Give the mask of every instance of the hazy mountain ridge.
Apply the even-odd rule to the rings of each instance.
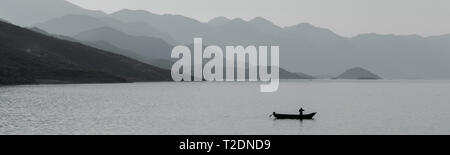
[[[276,35],[282,31],[284,29],[276,25],[272,22],[268,20],[261,17],[257,17],[249,21],[248,22],[253,25],[253,26],[259,30],[264,32],[265,33],[272,35]]]
[[[111,52],[116,54],[125,56],[133,59],[138,60],[145,63],[142,56],[132,51],[122,49],[113,45],[108,42],[104,41],[93,41],[91,42],[82,42],[83,44],[96,48],[106,51]]]
[[[122,32],[109,27],[100,27],[77,34],[77,35],[73,37],[79,40],[91,42],[96,41],[105,41],[115,46],[126,50],[130,50],[146,58],[159,59],[165,59],[170,58],[171,48],[172,50],[172,45],[168,44],[162,39],[144,36],[134,36],[126,34]]]
[[[142,36],[155,37],[160,38],[172,44],[178,43],[169,35],[162,32],[155,28],[151,25],[144,22],[123,22],[112,18],[106,17],[97,18],[85,15],[74,15],[70,14],[41,23],[34,25],[37,27],[46,31],[51,32],[54,34],[69,36],[74,36],[80,33],[94,29],[104,27],[110,27],[131,35],[138,36]]]
[[[101,17],[105,19],[119,21],[123,23],[144,23],[155,29],[150,31],[158,31],[171,37],[180,44],[191,44],[194,37],[202,37],[205,44],[217,45],[221,46],[230,45],[277,45],[281,46],[280,57],[281,67],[291,71],[307,73],[319,77],[335,77],[329,75],[338,75],[340,71],[356,66],[367,68],[387,78],[410,78],[441,79],[450,78],[450,56],[449,35],[429,37],[423,37],[415,35],[392,35],[364,34],[349,38],[340,36],[328,29],[317,27],[307,23],[303,23],[286,27],[280,27],[261,17],[246,21],[238,18],[231,20],[223,17],[219,17],[207,23],[203,23],[194,19],[178,15],[160,15],[141,10],[130,10],[126,9]],[[132,36],[138,35],[139,31],[131,32],[124,32]],[[112,27],[123,32],[122,28]],[[125,48],[114,45],[120,48]]]
[[[225,17],[217,17],[215,18],[214,18],[209,21],[208,22],[209,25],[212,26],[219,26],[226,23],[230,21],[231,20]]]
[[[382,79],[381,77],[363,68],[359,67],[355,67],[345,71],[345,72],[335,78],[336,79],[350,79],[367,80],[373,80]]]
[[[194,19],[186,17],[179,15],[172,15],[168,14],[160,15],[154,14],[147,11],[141,10],[134,10],[124,9],[117,12],[110,14],[109,17],[120,20],[126,22],[134,22],[138,21],[145,22],[152,25],[161,31],[167,33],[176,39],[179,43],[184,44],[190,42],[194,36],[200,37],[197,34],[210,28],[208,24],[202,23]]]
[[[168,63],[169,61],[170,60],[158,59],[153,59],[140,55],[133,51],[122,49],[106,41],[89,38],[88,41],[82,41],[71,37],[60,35],[51,34],[41,29],[34,27],[33,28],[29,28],[30,30],[49,36],[68,41],[74,42],[78,42],[88,46],[92,47],[106,51],[116,54],[131,58],[139,61],[144,63],[159,67],[160,68],[170,70],[171,68],[172,63]],[[124,35],[126,35],[125,34],[121,32],[116,32]],[[108,29],[112,29],[110,28],[105,28]],[[113,30],[111,31],[115,31],[117,30]],[[96,40],[94,41],[91,40]],[[171,65],[169,66],[166,65]]]
[[[92,32],[89,31],[81,33],[80,36],[74,36],[78,39],[84,41],[79,41],[73,38],[60,36],[55,36],[63,39],[77,42],[81,42],[86,45],[107,51],[132,58],[151,65],[157,66],[161,68],[170,70],[175,60],[170,59],[170,56],[167,55],[162,58],[154,58],[158,56],[152,56],[150,53],[144,52],[140,54],[130,50],[122,49],[116,46],[105,40],[121,38],[123,39],[119,41],[111,41],[117,44],[125,43],[136,39],[129,39],[135,36],[130,36],[116,30],[106,27],[95,29],[90,31],[96,31]],[[280,67],[280,79],[315,79],[312,76],[301,73],[292,73]],[[38,28],[32,28],[37,32],[43,33],[47,35],[52,35]],[[193,46],[192,44],[188,46],[193,50]],[[172,47],[167,47],[169,52]],[[144,46],[148,46],[150,44],[143,44]],[[205,58],[204,62],[208,61]],[[137,38],[138,41],[142,39]],[[122,45],[121,47],[126,47]],[[114,35],[116,36],[109,36]]]
[[[434,38],[431,44],[428,38],[420,37],[412,35],[408,36],[364,35],[348,38],[340,36],[328,29],[316,27],[310,24],[304,23],[288,27],[281,28],[262,18],[256,18],[249,21],[245,21],[241,19],[234,19],[216,26],[206,28],[195,35],[181,37],[190,38],[197,36],[203,37],[205,43],[209,44],[226,45],[279,45],[281,48],[280,58],[281,66],[292,71],[299,71],[321,76],[322,75],[337,75],[339,70],[343,70],[355,66],[364,66],[370,68],[376,72],[390,78],[450,78],[450,66],[447,60],[449,57],[447,53],[450,49],[447,45],[448,41],[440,41],[443,37]],[[129,10],[125,11],[120,11],[111,15],[111,17],[121,20],[126,17],[136,16],[134,11]],[[364,44],[363,40],[372,38],[373,36],[379,37],[368,44]],[[128,18],[126,20],[145,21],[143,17],[138,18]],[[140,11],[140,17],[150,13],[144,11]],[[186,26],[182,25],[188,27],[195,27],[195,25]],[[257,27],[254,23],[259,23]],[[421,43],[414,42],[414,40],[418,41]],[[170,33],[170,30],[164,30]]]
[[[268,23],[271,25],[265,26],[263,25],[257,28],[250,22],[237,18],[218,26],[210,27],[207,24],[202,27],[208,27],[190,36],[181,36],[189,39],[187,44],[191,43],[193,37],[202,37],[205,44],[209,44],[222,46],[235,45],[278,45],[282,47],[280,55],[281,66],[290,70],[311,73],[316,75],[327,74],[337,74],[336,70],[342,70],[355,65],[348,61],[348,57],[336,52],[329,53],[330,49],[341,48],[339,43],[333,43],[336,42],[346,42],[347,39],[336,40],[333,38],[339,38],[334,36],[330,39],[326,38],[328,41],[324,43],[319,42],[319,44],[313,39],[306,37],[302,35],[298,36],[297,33],[291,33],[289,28],[277,28],[277,26],[261,18],[255,18],[253,22],[259,21],[261,23]],[[131,16],[144,16],[149,13],[144,11],[140,11],[137,13],[131,10],[121,11],[111,14],[111,17],[120,20],[132,20]],[[302,29],[302,26],[291,28],[294,30]],[[184,24],[183,27],[195,27],[195,25],[188,25]],[[271,30],[260,30],[265,27],[271,27]],[[135,21],[145,21],[138,18],[134,18]],[[166,29],[167,33],[171,34],[170,30]],[[332,64],[322,62],[324,61],[331,62]],[[269,31],[273,34],[264,33]],[[350,51],[345,48],[343,51]],[[314,69],[310,67],[314,65]],[[320,45],[327,45],[323,47]],[[343,65],[338,63],[345,63]],[[175,23],[178,21],[172,21]]]
[[[30,26],[37,23],[42,22],[69,14],[79,14],[92,16],[99,17],[107,15],[105,12],[99,11],[88,10],[80,7],[64,0],[2,0],[0,7],[0,18],[7,20],[12,23],[23,26]]]
[[[106,41],[95,41],[91,42],[82,42],[87,45],[114,53],[126,56],[154,66],[156,66],[164,69],[171,70],[173,64],[177,61],[174,59],[167,58],[162,58],[156,59],[152,56],[148,56],[148,54],[141,55],[132,51],[124,49],[119,48],[113,45]],[[282,79],[314,79],[312,76],[304,74],[298,74],[290,72],[282,68],[280,68],[280,76],[278,76]],[[191,51],[193,51],[193,44],[189,45]],[[210,59],[203,59],[203,62],[205,63]],[[246,73],[248,70],[248,66],[246,66]],[[224,65],[224,70],[225,72],[226,68]],[[192,59],[192,63],[193,61],[193,57],[191,57]],[[225,58],[223,62],[226,62]],[[236,67],[232,69],[237,69]],[[193,67],[191,70],[193,71]],[[204,45],[203,50],[205,47]]]
[[[170,79],[170,71],[162,69],[141,63],[132,59],[93,48],[78,43],[58,39],[6,23],[0,21],[0,51],[2,55],[1,60],[1,84],[24,84],[39,83],[39,81],[61,81],[65,83],[92,83],[138,81],[164,81]]]

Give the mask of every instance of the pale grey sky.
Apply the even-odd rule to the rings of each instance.
[[[401,34],[417,34],[425,36],[446,34],[450,33],[450,0],[67,0],[88,9],[102,10],[109,13],[125,8],[130,9],[140,9],[159,14],[178,14],[194,18],[203,22],[207,21],[217,16],[224,16],[230,18],[234,18],[239,17],[247,20],[259,16],[266,18],[281,26],[288,26],[300,23],[305,22],[321,27],[328,28],[337,33],[344,36],[353,36],[360,33]]]

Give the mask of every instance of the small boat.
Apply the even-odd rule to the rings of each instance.
[[[313,119],[313,117],[317,114],[315,113],[301,115],[289,114],[278,114],[274,112],[272,115],[277,119],[297,119],[304,120]]]

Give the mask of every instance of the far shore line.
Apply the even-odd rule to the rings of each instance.
[[[49,82],[50,81],[31,84],[0,84],[0,87],[17,86],[32,86],[55,85],[90,85],[95,84],[99,85],[110,84],[128,84],[149,83],[262,83],[264,82],[256,81],[184,81],[180,82],[170,81],[148,81],[126,82],[92,82],[82,83],[63,81],[59,81],[55,80],[57,81]],[[280,79],[280,82],[420,82],[443,81],[449,81],[450,83],[450,79],[372,79],[374,80],[368,79]]]

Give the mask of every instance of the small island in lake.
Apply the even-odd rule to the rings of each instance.
[[[363,68],[359,67],[354,67],[356,68],[352,68],[348,70],[347,69],[344,73],[333,79],[350,79],[367,80],[375,80],[382,79],[381,77]]]

